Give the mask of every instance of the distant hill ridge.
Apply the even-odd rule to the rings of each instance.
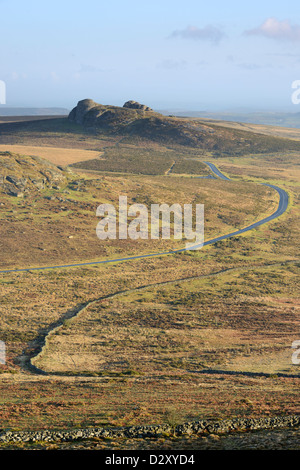
[[[132,142],[153,142],[170,146],[184,146],[196,148],[210,152],[214,155],[256,153],[277,152],[284,149],[300,150],[300,143],[261,134],[238,129],[228,128],[206,120],[168,115],[167,116],[153,110],[149,107],[132,100],[125,102],[123,106],[102,105],[90,99],[85,99],[78,102],[69,114],[68,121],[84,127],[86,131],[102,135],[112,135],[120,137],[123,141]]]
[[[69,109],[61,108],[57,107],[45,108],[39,108],[31,107],[33,108],[21,107],[6,107],[0,106],[0,116],[57,116],[65,116],[69,114]]]

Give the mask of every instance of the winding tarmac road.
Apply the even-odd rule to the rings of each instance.
[[[228,234],[205,241],[202,245],[194,245],[193,247],[178,249],[178,250],[155,253],[112,259],[90,262],[62,265],[49,266],[13,269],[0,270],[0,274],[9,273],[15,273],[29,271],[53,269],[75,267],[79,267],[91,265],[105,264],[138,259],[156,257],[166,255],[174,254],[194,249],[213,244],[219,241],[234,237],[254,229],[279,217],[285,212],[288,206],[289,198],[287,193],[282,189],[274,185],[261,183],[277,191],[280,197],[278,206],[275,212],[269,216],[258,221],[244,228]],[[231,181],[228,177],[222,174],[214,164],[209,162],[203,162],[208,165],[213,173],[220,179]]]
[[[209,166],[213,173],[218,177],[223,180],[227,180],[230,181],[230,179],[226,176],[220,172],[220,171],[213,163],[207,162],[202,162]]]

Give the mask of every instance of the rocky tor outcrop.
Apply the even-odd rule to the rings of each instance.
[[[145,117],[145,111],[149,114],[157,114],[148,107],[135,101],[127,101],[123,106],[123,107],[99,104],[90,99],[85,99],[78,102],[76,107],[72,109],[69,115],[69,120],[76,123],[84,126],[88,128],[93,128],[117,131],[119,131],[125,128],[134,121]]]
[[[124,103],[123,107],[127,108],[136,109],[140,109],[146,111],[154,111],[151,108],[143,104],[141,104],[135,101],[131,100],[130,100],[125,103]]]
[[[278,152],[282,147],[286,152],[288,144],[290,149],[298,148],[299,144],[294,141],[287,142],[275,137],[256,134],[241,130],[231,129],[201,120],[172,116],[166,116],[153,110],[149,107],[134,100],[126,101],[123,106],[102,105],[90,99],[85,99],[78,102],[68,116],[69,121],[81,126],[88,132],[103,136],[116,136],[128,143],[154,142],[167,146],[182,146],[196,148],[200,148],[202,152],[207,151],[215,156],[226,155],[241,155],[253,153]]]
[[[69,115],[69,120],[73,121],[79,124],[83,124],[84,122],[85,115],[92,109],[100,106],[92,100],[90,99],[85,99],[80,101],[79,101],[76,107],[72,109],[72,110]]]
[[[80,125],[86,129],[97,133],[112,134],[122,136],[133,139],[144,139],[152,141],[167,143],[175,143],[183,145],[197,145],[203,140],[203,135],[207,133],[205,126],[199,126],[195,129],[188,123],[178,120],[174,120],[154,111],[149,107],[132,100],[126,101],[122,107],[99,104],[90,99],[85,99],[78,102],[77,106],[73,108],[68,117],[70,121]]]

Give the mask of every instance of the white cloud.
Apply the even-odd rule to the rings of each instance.
[[[272,17],[265,20],[263,24],[258,27],[254,29],[245,31],[245,35],[259,35],[274,39],[281,40],[300,41],[300,25],[295,24],[291,24],[289,20],[280,21]]]
[[[208,25],[202,28],[199,28],[195,26],[188,26],[182,30],[174,30],[170,37],[173,38],[179,37],[184,39],[201,40],[205,40],[215,44],[219,43],[226,34],[217,27],[210,25]]]

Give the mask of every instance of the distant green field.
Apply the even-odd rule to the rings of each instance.
[[[180,149],[150,148],[121,146],[119,145],[105,150],[103,155],[99,158],[89,160],[69,165],[75,169],[84,169],[96,171],[103,171],[129,173],[151,175],[161,175],[170,172],[178,174],[188,174],[207,175],[211,174],[207,166],[199,160],[199,153],[191,149],[190,152],[180,152]]]

